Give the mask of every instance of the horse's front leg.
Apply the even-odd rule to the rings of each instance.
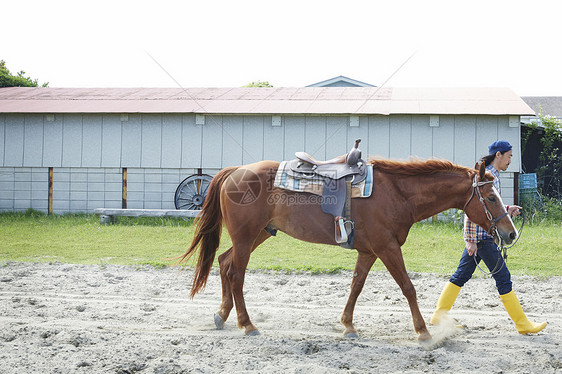
[[[345,328],[344,335],[346,337],[352,339],[358,338],[357,330],[354,328],[353,321],[353,314],[357,299],[363,288],[365,281],[372,266],[378,257],[372,253],[359,252],[352,281],[350,294],[348,300],[341,318],[341,322]]]
[[[378,254],[379,256],[401,289],[409,304],[413,320],[415,330],[419,335],[417,340],[424,341],[431,340],[431,336],[427,328],[418,306],[416,292],[414,287],[407,273],[401,251],[400,246],[397,244]]]

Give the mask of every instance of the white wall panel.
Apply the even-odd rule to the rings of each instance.
[[[368,157],[368,153],[369,125],[369,118],[366,116],[359,116],[359,126],[357,127],[349,126],[348,124],[347,128],[346,147],[344,153],[348,152],[354,144],[355,140],[361,139],[361,144],[360,142],[359,148],[362,152],[362,158],[365,159]]]
[[[4,166],[4,159],[5,147],[4,149],[5,143],[5,120],[6,116],[5,115],[0,113],[0,167]]]
[[[223,124],[223,135],[222,156],[221,167],[241,165],[244,151],[243,138],[243,117],[239,116],[223,116],[222,126]]]
[[[408,160],[411,154],[411,125],[412,117],[404,115],[398,115],[390,117],[390,158],[395,159]]]
[[[488,146],[493,142],[498,139],[498,116],[479,116],[474,119],[476,119],[475,146],[476,158],[478,158],[473,161],[475,162],[483,156],[488,155]]]
[[[142,117],[142,143],[141,166],[149,168],[155,167],[157,168],[161,166],[162,146],[162,115],[158,114],[144,114]]]
[[[285,122],[286,118],[282,117],[281,120],[281,126],[272,126],[272,118],[267,116],[264,121],[263,132],[263,159],[267,160],[282,161],[284,160],[285,132]]]
[[[44,133],[43,156],[43,167],[62,167],[62,114],[54,114],[54,121],[44,120]]]
[[[122,138],[120,114],[108,114],[103,116],[102,135],[102,150],[101,165],[104,167],[119,167],[121,164],[121,136]]]
[[[295,152],[299,151],[303,151],[305,148],[305,118],[302,116],[287,116],[284,123],[285,127],[285,132],[284,136],[285,140],[284,155],[284,160],[295,159]]]
[[[336,116],[332,117],[328,117],[326,121],[326,159],[332,159],[348,151],[347,136],[348,117],[344,116]]]
[[[163,116],[162,121],[162,136],[161,159],[161,168],[177,168],[181,167],[182,151],[182,114],[168,114]]]
[[[195,122],[195,115],[182,115],[181,154],[181,168],[202,168],[202,141],[203,127],[206,125],[197,125]]]
[[[242,164],[248,164],[264,160],[264,127],[266,122],[263,116],[244,116],[243,119],[244,126],[243,131],[243,143],[244,151],[242,157]],[[270,122],[267,126],[271,126]]]
[[[222,167],[223,137],[223,130],[222,126],[223,116],[206,116],[206,123],[202,127],[202,140],[201,161],[202,167],[220,168]]]
[[[465,116],[455,116],[455,121],[454,158],[452,161],[458,164],[469,167],[474,167],[478,157],[476,151],[476,117],[467,115]]]
[[[5,137],[4,166],[23,167],[24,135],[24,116],[19,114],[14,115],[6,115],[5,128]]]
[[[512,162],[507,171],[510,172],[518,172],[522,169],[521,156],[521,151],[519,145],[521,142],[521,132],[520,127],[509,127],[509,116],[499,116],[498,119],[498,139],[505,140],[509,142],[513,147],[513,153]]]
[[[63,140],[62,167],[80,167],[82,163],[82,140],[83,136],[82,131],[82,115],[76,114],[65,114],[63,117]]]
[[[83,120],[82,158],[82,167],[97,167],[101,166],[102,152],[102,116],[95,114],[93,115],[84,115]]]
[[[439,127],[432,127],[433,158],[445,159],[452,161],[454,160],[454,148],[455,144],[454,140],[455,128],[455,120],[454,116],[439,116]]]
[[[326,121],[326,117],[313,116],[311,117],[305,117],[305,144],[303,150],[309,153],[315,158],[319,160],[326,160],[326,134],[327,128]]]
[[[142,137],[141,114],[128,114],[128,121],[122,122],[121,157],[121,167],[141,167]]]
[[[369,126],[368,149],[368,153],[370,156],[388,158],[390,157],[390,116],[369,116]]]
[[[416,115],[412,117],[412,123],[411,132],[412,134],[411,149],[410,155],[421,159],[428,159],[433,157],[433,129],[435,128],[429,126],[429,116],[425,115]]]
[[[23,165],[27,167],[41,167],[43,162],[43,115],[33,114],[27,114],[24,118],[24,156]]]

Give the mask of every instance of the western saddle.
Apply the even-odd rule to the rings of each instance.
[[[362,139],[357,139],[354,145],[348,153],[326,161],[318,161],[306,152],[295,152],[297,159],[289,161],[287,170],[292,177],[299,179],[311,179],[323,181],[322,203],[321,207],[323,212],[330,214],[334,217],[335,229],[335,242],[347,248],[353,248],[353,232],[354,224],[351,218],[351,185],[364,181],[367,175],[366,164],[361,158],[361,151],[357,148]]]

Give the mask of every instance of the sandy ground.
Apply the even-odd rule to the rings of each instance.
[[[344,339],[339,319],[348,295],[351,273],[328,275],[249,273],[246,278],[246,301],[250,315],[262,334],[256,337],[247,337],[237,328],[234,312],[223,330],[215,330],[213,315],[220,303],[220,278],[214,269],[205,292],[191,300],[187,297],[192,273],[175,268],[161,269],[146,267],[52,264],[6,263],[0,269],[0,372],[5,373],[240,373],[316,373],[427,372],[540,373],[562,372],[562,320],[562,277],[546,278],[514,277],[515,289],[529,318],[550,323],[544,331],[534,336],[519,335],[500,302],[492,280],[480,276],[470,281],[463,289],[451,314],[465,328],[429,327],[437,342],[430,350],[417,343],[407,302],[388,273],[372,273],[358,302],[355,314],[355,324],[361,336],[357,341]],[[446,278],[423,274],[411,274],[417,292],[422,313],[428,321]]]

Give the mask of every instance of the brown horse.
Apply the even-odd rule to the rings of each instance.
[[[341,319],[346,337],[354,338],[358,336],[353,324],[353,310],[369,271],[377,258],[380,258],[399,286],[408,301],[418,339],[427,341],[431,338],[417,303],[416,292],[404,265],[401,250],[412,224],[450,208],[463,209],[471,220],[486,229],[494,228],[506,244],[516,239],[517,233],[498,193],[490,182],[493,178],[482,165],[478,171],[438,160],[401,162],[386,160],[371,160],[374,170],[374,185],[372,197],[352,200],[352,215],[355,222],[354,247],[358,253],[350,294]],[[220,272],[222,287],[222,303],[214,318],[217,328],[222,329],[235,303],[239,328],[244,328],[247,335],[256,335],[260,333],[251,321],[245,306],[243,287],[247,265],[252,251],[272,235],[264,229],[278,229],[295,238],[310,242],[335,245],[333,217],[322,212],[318,196],[273,188],[273,182],[279,163],[272,161],[262,161],[253,164],[223,169],[212,179],[191,246],[181,258],[185,262],[201,247],[191,291],[191,297],[204,288],[219,244],[223,220],[232,240],[232,247],[219,256]]]

